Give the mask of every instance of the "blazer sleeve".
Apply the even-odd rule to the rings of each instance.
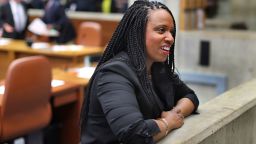
[[[99,77],[98,79],[96,88],[97,92],[97,97],[101,105],[106,118],[111,129],[116,136],[119,140],[121,142],[125,144],[155,144],[153,139],[153,135],[154,135],[160,131],[157,125],[153,119],[144,120],[142,113],[140,111],[139,106],[136,99],[136,94],[134,86],[128,79],[121,75],[112,71],[105,71],[99,73]]]
[[[194,91],[187,86],[184,82],[180,80],[178,76],[174,79],[176,79],[175,82],[174,87],[175,91],[175,95],[176,99],[175,98],[176,103],[179,99],[183,98],[187,98],[191,100],[195,107],[194,111],[192,112],[196,112],[197,109],[199,105],[199,101],[197,96]]]

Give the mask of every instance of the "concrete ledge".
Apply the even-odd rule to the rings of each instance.
[[[199,143],[208,144],[210,143],[231,144],[237,143],[246,144],[256,143],[256,138],[254,137],[256,134],[256,94],[255,90],[256,84],[256,80],[251,81],[230,90],[204,104],[199,107],[199,115],[194,115],[189,117],[185,119],[185,123],[182,128],[173,131],[165,138],[158,144],[195,144]],[[235,134],[237,130],[240,134]],[[251,135],[247,136],[243,133],[249,134]]]

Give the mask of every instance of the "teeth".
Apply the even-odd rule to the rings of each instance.
[[[170,49],[170,47],[162,47],[163,50],[169,51]]]

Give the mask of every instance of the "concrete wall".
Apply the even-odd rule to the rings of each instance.
[[[223,30],[221,31],[192,31],[180,32],[178,42],[177,40],[178,45],[176,48],[176,66],[180,72],[185,72],[183,71],[197,72],[211,74],[222,74],[228,76],[228,89],[232,88],[242,83],[252,79],[256,77],[256,40],[256,32],[234,31]],[[200,41],[210,41],[210,66],[203,66],[199,65],[200,51]]]
[[[241,85],[233,89],[228,91],[221,95],[204,104],[199,106],[199,115],[193,115],[185,118],[185,122],[182,127],[171,132],[168,136],[161,140],[158,144],[217,144],[256,144],[256,95],[255,91],[256,83],[256,79]]]
[[[210,25],[216,24],[216,27],[222,27],[226,25],[229,25],[234,22],[245,22],[250,30],[256,30],[256,24],[255,26],[256,20],[255,16],[256,10],[256,1],[254,0],[218,0],[219,4],[218,14],[216,18],[208,22],[213,24]],[[226,23],[225,24],[225,25],[222,24]]]

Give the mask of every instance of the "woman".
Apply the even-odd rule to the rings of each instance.
[[[183,126],[183,118],[196,111],[199,103],[197,97],[192,90],[187,87],[178,77],[174,72],[174,55],[175,29],[175,22],[169,9],[164,5],[158,2],[151,2],[144,0],[138,0],[129,8],[118,26],[103,55],[89,84],[86,95],[81,114],[81,144],[90,144],[94,143],[101,144],[114,144],[118,143],[131,144],[153,144],[165,136],[172,130]]]

